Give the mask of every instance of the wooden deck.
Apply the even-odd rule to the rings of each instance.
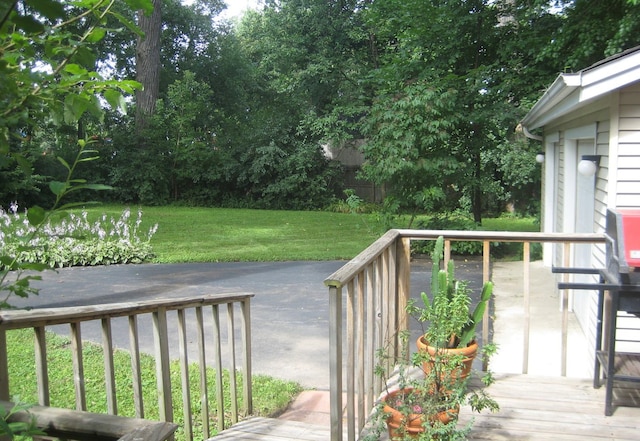
[[[476,418],[469,440],[558,440],[562,441],[579,440],[640,440],[640,383],[626,383],[614,388],[614,414],[610,417],[604,417],[604,387],[594,390],[591,380],[583,379],[538,377],[525,375],[499,374],[497,380],[489,389],[502,408],[498,413],[471,414],[470,409],[463,409],[460,416],[461,424],[472,418]],[[282,440],[321,441],[330,440],[329,427],[307,425],[303,423],[264,418],[250,418],[215,436],[211,441],[238,440],[277,441]]]

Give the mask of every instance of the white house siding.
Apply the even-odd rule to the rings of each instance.
[[[618,154],[618,168],[615,207],[620,208],[640,208],[640,83],[627,88],[620,93],[619,109]]]
[[[555,231],[562,231],[564,219],[563,213],[564,199],[564,182],[565,178],[564,167],[564,141],[562,137],[556,145],[556,153],[557,161],[555,165],[557,172],[557,180],[556,184],[557,194],[555,212],[556,216]]]
[[[618,140],[618,170],[616,184],[615,207],[622,209],[627,208],[640,208],[640,83],[624,89],[620,92],[618,109],[619,113]],[[623,318],[619,319],[619,326],[626,329],[618,332],[616,336],[620,339],[631,340],[638,340],[638,331],[633,331],[640,329],[640,320],[634,316],[624,314]],[[623,351],[640,352],[640,343],[628,342],[621,342],[617,343],[617,349]]]

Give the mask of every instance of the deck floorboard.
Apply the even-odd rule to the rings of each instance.
[[[614,415],[609,417],[604,416],[604,400],[605,388],[594,389],[590,379],[539,377],[527,375],[502,374],[496,376],[497,380],[488,390],[500,405],[500,411],[495,413],[472,414],[470,409],[462,408],[459,423],[464,424],[472,418],[476,419],[468,440],[555,440],[564,441],[605,440],[640,440],[640,430],[638,426],[640,419],[640,383],[620,383],[614,389]],[[276,441],[288,440],[311,441],[330,440],[329,427],[311,425],[299,422],[256,417],[247,419],[216,436],[210,441],[235,440]]]

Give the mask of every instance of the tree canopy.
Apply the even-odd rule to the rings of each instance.
[[[308,209],[325,207],[341,195],[344,180],[340,165],[326,158],[323,147],[358,146],[365,159],[359,176],[383,187],[388,206],[413,212],[457,210],[471,214],[478,223],[486,213],[498,214],[509,203],[522,213],[536,213],[540,172],[533,159],[539,147],[514,133],[518,122],[559,72],[580,70],[607,56],[639,44],[640,5],[634,0],[591,1],[583,0],[265,0],[260,7],[231,22],[218,18],[225,5],[221,0],[199,0],[185,4],[177,0],[108,2],[97,0],[79,0],[72,4],[59,0],[0,1],[0,99],[2,118],[0,125],[0,202],[20,200],[24,206],[42,201],[42,182],[63,172],[50,158],[68,156],[77,138],[91,138],[101,152],[101,160],[83,165],[90,177],[115,187],[106,198],[120,202],[154,204],[174,203]],[[150,101],[123,97],[135,91],[134,77],[144,82],[140,42],[152,35],[157,28],[159,69],[143,92],[152,92]],[[143,35],[134,26],[154,17],[156,21]],[[130,108],[135,106],[146,122],[137,126]]]

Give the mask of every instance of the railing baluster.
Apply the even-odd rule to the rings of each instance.
[[[374,382],[375,358],[375,353],[376,349],[374,336],[375,320],[375,304],[373,272],[373,266],[369,265],[366,269],[366,312],[367,316],[366,331],[366,375],[366,381],[365,385],[366,389],[367,404],[367,408],[373,407],[376,398]]]
[[[5,401],[9,401],[9,383],[8,360],[6,332],[4,329],[0,329],[0,400]]]
[[[251,389],[252,379],[251,350],[251,338],[250,299],[240,302],[241,308],[241,336],[243,344],[243,372],[244,376],[243,387],[243,398],[245,414],[249,415],[253,414],[252,395],[252,387]]]
[[[347,303],[346,310],[347,316],[346,323],[347,355],[347,372],[346,384],[347,392],[347,427],[348,439],[353,439],[355,436],[355,381],[355,334],[356,330],[355,321],[355,295],[354,282],[352,279],[347,285]]]
[[[142,386],[142,378],[140,362],[139,337],[137,318],[137,315],[128,315],[129,342],[130,348],[130,357],[132,373],[132,382],[134,402],[136,417],[140,418],[144,418],[144,408]]]
[[[35,344],[35,352],[36,370],[38,389],[38,401],[41,406],[50,406],[49,385],[49,381],[47,363],[46,333],[44,326],[39,326],[34,328]]]
[[[87,411],[86,400],[85,382],[82,352],[81,324],[77,322],[72,322],[70,327],[72,358],[74,377],[74,383],[76,410]]]
[[[529,358],[530,334],[530,252],[530,242],[523,242],[523,280],[524,314],[523,335],[524,339],[523,344],[523,357],[522,374],[528,374]]]
[[[359,433],[364,426],[365,420],[365,404],[367,401],[365,395],[365,306],[365,277],[364,272],[360,271],[357,276],[357,313],[356,322],[357,344],[357,370],[356,374],[358,406],[357,413]]]
[[[105,318],[101,320],[102,324],[102,336],[103,356],[105,371],[105,383],[107,399],[107,404],[108,414],[117,415],[117,404],[115,378],[113,355],[113,344],[110,318]]]
[[[221,342],[219,309],[218,305],[212,305],[213,326],[214,362],[216,385],[217,419],[217,423],[218,431],[222,431],[225,427],[224,414],[224,405],[223,384],[222,365]]]
[[[203,307],[196,307],[197,338],[198,340],[198,355],[199,365],[200,383],[199,387],[200,393],[201,418],[202,422],[204,439],[207,439],[211,437],[211,432],[209,422],[209,414],[208,389],[206,371],[206,353],[204,329]]]
[[[397,280],[396,285],[398,300],[398,328],[400,332],[405,331],[409,329],[409,316],[407,310],[410,294],[411,260],[411,254],[410,250],[411,242],[409,238],[402,238],[397,242],[395,261],[391,266],[390,270],[394,273]],[[398,336],[397,345],[399,346],[401,342]],[[407,357],[410,357],[407,352]]]
[[[189,369],[186,325],[185,310],[183,309],[178,309],[177,313],[178,317],[178,328],[179,354],[181,378],[183,408],[185,437],[188,440],[193,440],[192,423],[191,400],[189,376]]]
[[[238,408],[237,385],[237,378],[235,342],[234,315],[233,304],[227,304],[227,333],[229,357],[229,376],[231,400],[230,407],[231,405],[231,419],[233,425],[238,422]]]
[[[491,259],[490,252],[490,241],[485,240],[483,243],[483,267],[482,271],[483,275],[483,284],[490,280]],[[491,308],[486,308],[483,315],[482,332],[482,336],[488,344],[490,342],[489,323],[489,309]],[[482,361],[483,371],[488,371],[488,360],[484,356]]]
[[[167,324],[167,309],[162,307],[152,313],[153,322],[155,353],[157,383],[158,393],[159,416],[164,421],[173,421],[173,412],[171,390],[170,363],[169,354]]]
[[[561,376],[566,376],[567,372],[567,352],[568,330],[568,319],[569,307],[568,290],[560,290],[561,296],[562,321],[561,344]],[[563,266],[566,268],[571,266],[571,242],[565,242],[563,248]],[[566,272],[563,276],[564,281],[568,283],[570,275]]]

